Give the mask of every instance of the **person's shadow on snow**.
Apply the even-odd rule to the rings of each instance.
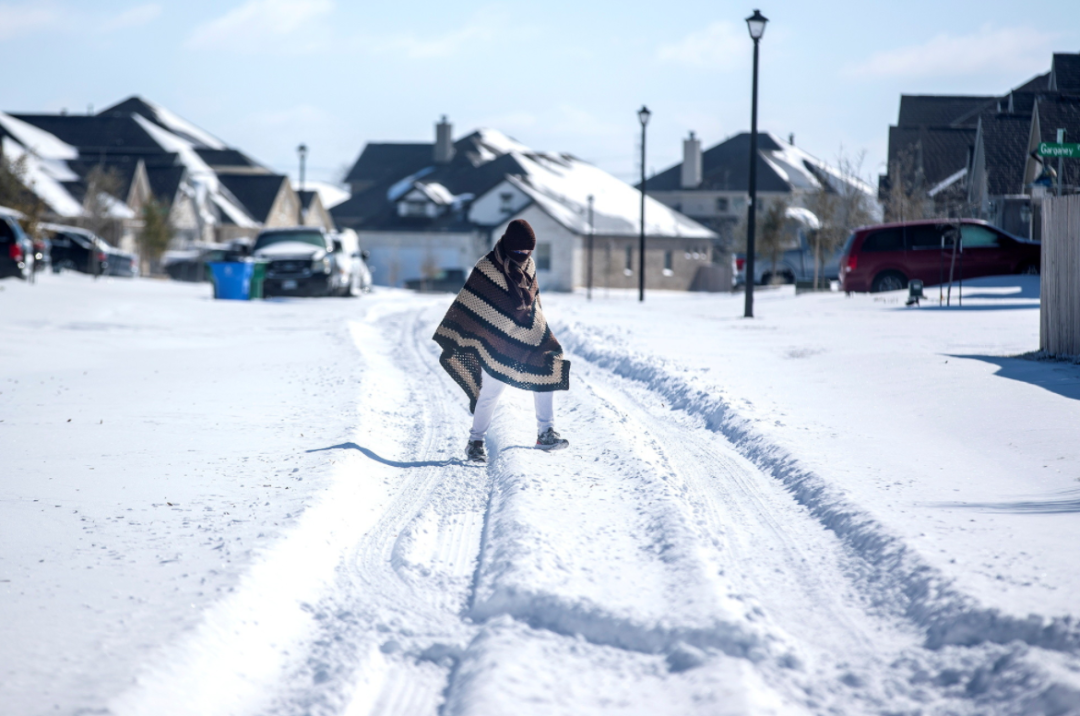
[[[403,468],[440,467],[469,465],[463,459],[453,458],[442,460],[414,461],[408,462],[391,460],[383,457],[369,449],[352,442],[348,442],[337,445],[308,450],[305,452],[310,453],[334,450],[356,450],[370,459],[392,467]]]

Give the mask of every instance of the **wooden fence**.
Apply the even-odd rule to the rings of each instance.
[[[1080,356],[1080,194],[1044,199],[1042,205],[1041,291],[1040,349],[1053,356]]]

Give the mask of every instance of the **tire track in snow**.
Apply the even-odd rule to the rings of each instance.
[[[486,505],[487,475],[482,469],[464,464],[458,457],[463,439],[456,427],[465,424],[468,415],[449,388],[423,359],[423,310],[416,309],[381,318],[376,328],[357,338],[362,352],[380,354],[385,361],[375,378],[380,386],[396,379],[408,393],[398,406],[365,412],[358,439],[363,440],[365,421],[392,428],[374,432],[398,444],[346,446],[360,451],[392,480],[400,480],[395,497],[372,528],[366,532],[341,562],[334,591],[311,610],[321,623],[318,637],[312,640],[303,667],[292,677],[293,687],[278,699],[279,713],[328,714],[435,714],[450,672],[475,629],[461,618],[470,590]],[[408,457],[386,458],[386,453],[395,452]]]
[[[786,630],[811,650],[828,681],[798,679],[790,680],[809,695],[808,706],[822,705],[822,686],[841,700],[853,694],[862,704],[858,711],[896,708],[899,702],[916,711],[959,713],[1063,713],[1080,708],[1080,662],[1070,654],[1046,653],[1040,646],[1068,651],[1070,625],[1044,622],[1008,625],[1008,619],[975,611],[966,624],[934,624],[927,630],[925,610],[942,609],[941,620],[961,608],[949,599],[970,602],[945,587],[913,594],[907,572],[895,569],[915,558],[903,552],[890,571],[871,559],[879,549],[899,549],[882,535],[853,541],[853,532],[875,529],[875,524],[841,501],[834,516],[828,510],[829,491],[816,476],[800,475],[795,460],[761,444],[730,416],[721,398],[713,398],[665,372],[663,360],[647,360],[594,345],[574,328],[558,330],[574,351],[592,384],[626,415],[634,417],[681,466],[676,470],[692,478],[697,487],[694,503],[730,516],[733,505],[751,508],[741,518],[744,528],[761,527],[771,546],[767,554],[758,545],[728,543],[747,560],[750,591],[767,603]],[[815,603],[828,611],[826,619],[808,609],[801,615],[787,605],[802,600]],[[964,628],[988,627],[993,641],[964,639]],[[714,466],[727,460],[745,464],[743,470],[724,470],[724,481],[715,480]],[[826,573],[819,578],[799,565],[813,562],[822,552],[807,548],[814,544],[827,546],[815,567]],[[898,599],[926,599],[915,612],[896,609]],[[768,570],[775,569],[795,582],[778,589]],[[795,543],[782,534],[801,524],[803,543]],[[919,568],[913,581],[941,579]],[[816,485],[807,501],[802,480]],[[841,601],[829,593],[838,588],[847,595]],[[774,510],[787,517],[783,524],[772,518]],[[753,475],[756,487],[736,478]],[[754,508],[754,502],[771,505],[771,509]]]

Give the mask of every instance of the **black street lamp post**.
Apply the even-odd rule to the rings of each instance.
[[[745,308],[744,317],[753,318],[753,295],[755,275],[755,223],[757,207],[756,202],[756,180],[758,151],[757,134],[758,72],[759,42],[764,33],[767,20],[756,8],[753,15],[746,19],[749,32],[754,44],[753,59],[752,100],[749,167],[749,195],[745,273]]]
[[[307,145],[302,143],[298,146],[297,150],[299,157],[300,168],[299,175],[299,185],[300,191],[304,191],[305,187],[305,171],[306,157],[308,150]]]
[[[651,114],[644,104],[637,114],[642,127],[641,142],[641,195],[639,257],[639,301],[644,301],[645,279],[645,252],[646,248],[645,221],[646,175],[646,127]]]

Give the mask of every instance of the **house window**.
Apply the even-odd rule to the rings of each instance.
[[[720,213],[729,213],[729,199],[726,197],[720,197],[716,199],[716,210]]]
[[[624,271],[625,275],[631,275],[633,271],[633,247],[628,244],[625,248],[625,266]]]
[[[503,214],[513,214],[513,209],[512,203],[513,199],[513,194],[510,192],[501,192],[500,197],[501,205],[500,209]]]
[[[400,215],[407,217],[419,217],[426,216],[428,212],[426,201],[418,200],[407,200],[400,203]]]
[[[665,276],[669,276],[673,275],[673,251],[667,249],[664,253],[664,258],[663,273]]]
[[[551,244],[544,242],[537,244],[533,255],[537,271],[551,271]]]

